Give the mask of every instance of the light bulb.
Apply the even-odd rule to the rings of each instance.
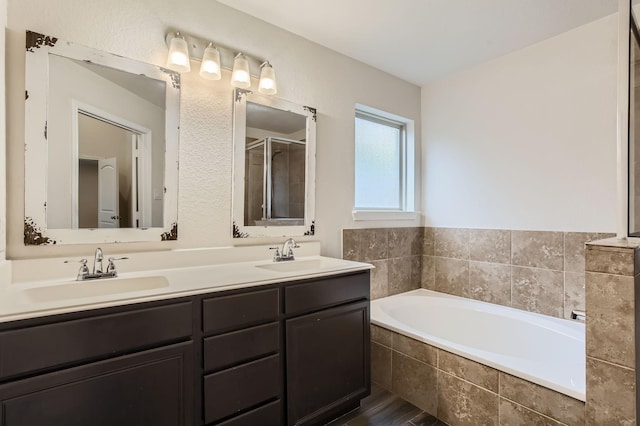
[[[211,42],[204,52],[199,74],[202,78],[210,80],[221,80],[220,55],[218,49],[213,46]]]
[[[245,56],[241,53],[239,53],[234,60],[234,64],[231,79],[231,84],[235,87],[246,89],[250,88],[251,84],[250,78],[249,65],[248,61]]]
[[[179,72],[190,72],[190,60],[187,42],[182,37],[179,33],[176,33],[175,37],[172,38],[170,42],[168,57],[166,66],[170,69]]]
[[[268,95],[273,95],[277,93],[277,85],[276,81],[275,72],[273,68],[268,62],[264,62],[261,67],[261,72],[258,92]]]

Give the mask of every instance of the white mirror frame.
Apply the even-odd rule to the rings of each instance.
[[[102,243],[152,241],[177,240],[178,168],[180,74],[170,70],[72,43],[62,41],[57,38],[27,31],[26,38],[25,81],[25,201],[24,245]],[[47,184],[47,161],[48,75],[50,53],[81,61],[86,61],[166,82],[165,113],[165,141],[163,226],[146,228],[76,229],[46,229]]]
[[[234,152],[233,171],[232,230],[233,238],[270,237],[311,236],[315,234],[315,199],[316,109],[311,107],[299,105],[285,100],[263,95],[246,90],[236,88],[234,96],[233,148]],[[246,126],[246,102],[251,102],[281,110],[295,113],[306,117],[305,190],[305,208],[304,225],[296,226],[244,226],[244,197]]]

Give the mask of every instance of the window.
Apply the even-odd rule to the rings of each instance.
[[[413,121],[370,108],[357,105],[355,117],[355,187],[354,220],[381,219],[413,219],[418,216],[414,212],[414,176]]]

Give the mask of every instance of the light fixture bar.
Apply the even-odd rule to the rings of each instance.
[[[211,40],[201,39],[180,31],[180,36],[184,38],[189,48],[189,54],[192,59],[201,62],[206,48],[212,43],[217,48],[220,53],[220,63],[221,67],[232,71],[235,57],[240,53],[243,53],[249,63],[250,75],[259,79],[261,72],[261,66],[266,60],[249,54],[245,51],[221,45]],[[165,44],[169,47],[172,39],[178,31],[172,30],[167,33],[165,37]]]

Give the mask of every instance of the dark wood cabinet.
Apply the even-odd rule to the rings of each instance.
[[[73,426],[156,425],[177,426],[193,424],[193,354],[191,341],[178,344],[41,375],[0,386],[0,416],[2,426]]]
[[[0,324],[0,426],[136,426],[189,425],[244,426],[313,425],[328,421],[359,405],[359,399],[369,394],[369,271],[359,272],[186,297],[64,314]]]
[[[287,358],[286,364],[287,378],[287,403],[288,425],[309,425],[322,424],[349,410],[358,406],[361,398],[370,393],[369,353],[369,301],[360,301],[286,320]]]

